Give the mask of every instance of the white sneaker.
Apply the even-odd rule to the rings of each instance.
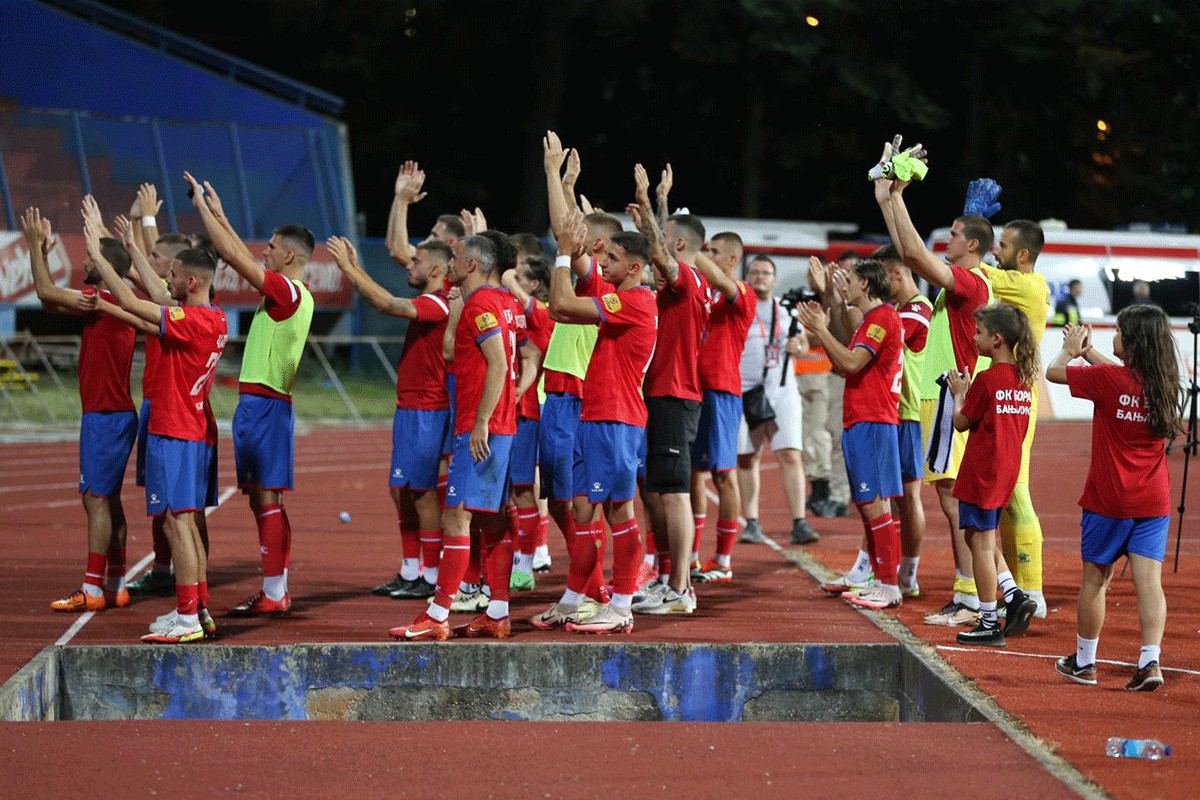
[[[158,616],[149,626],[149,633],[154,634],[163,634],[170,630],[175,626],[178,619],[178,614],[177,610],[172,610],[166,614]]]
[[[1037,603],[1037,607],[1034,613],[1034,617],[1040,619],[1046,619],[1048,612],[1047,602],[1041,592],[1034,594],[1030,593]]]
[[[643,609],[642,613],[653,615],[690,614],[694,612],[697,606],[697,602],[694,592],[691,588],[684,592],[678,592],[668,588],[657,605]]]
[[[536,573],[549,571],[552,565],[552,561],[549,553],[541,553],[535,552],[532,562],[532,570]]]
[[[661,603],[662,597],[666,592],[668,588],[668,584],[658,581],[653,581],[636,593],[633,598],[632,611],[639,611],[646,607],[652,607]]]

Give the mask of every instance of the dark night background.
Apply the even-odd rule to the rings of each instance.
[[[884,230],[865,174],[894,132],[929,148],[931,176],[907,195],[917,226],[925,233],[958,215],[967,181],[987,175],[1004,186],[999,222],[1018,217],[1062,219],[1073,228],[1111,228],[1138,222],[1200,230],[1200,74],[1200,3],[1072,0],[947,2],[739,0],[559,0],[356,2],[244,0],[229,9],[157,0],[112,0],[109,5],[345,99],[357,202],[369,236],[383,236],[398,164],[412,158],[426,171],[428,197],[410,211],[410,232],[421,236],[437,214],[480,206],[496,229],[544,231],[547,224],[540,138],[550,128],[581,153],[583,170],[577,188],[599,207],[620,211],[632,195],[632,166],[641,161],[655,182],[664,162],[676,171],[671,201],[701,215],[856,222],[865,234]]]

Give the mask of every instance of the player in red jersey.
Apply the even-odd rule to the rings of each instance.
[[[517,591],[527,591],[536,587],[533,564],[539,533],[540,517],[535,490],[541,413],[538,388],[542,375],[543,358],[555,325],[549,314],[548,300],[550,279],[548,261],[541,256],[525,259],[502,275],[502,283],[516,299],[525,322],[525,342],[521,347],[521,367],[516,389],[518,401],[518,431],[511,460],[512,500],[516,517],[513,573],[510,588]]]
[[[991,358],[991,367],[973,376],[951,371],[946,377],[954,399],[954,429],[971,431],[953,493],[959,501],[959,521],[971,549],[980,605],[981,621],[970,631],[958,632],[957,641],[964,644],[1005,646],[1007,636],[1024,634],[1036,608],[1036,600],[1022,594],[1017,608],[1011,598],[1018,596],[1017,586],[995,541],[1001,509],[1008,505],[1020,470],[1022,445],[1029,426],[1033,385],[1041,368],[1029,321],[1023,312],[1008,304],[994,303],[974,312],[977,322],[976,345],[980,356]],[[997,613],[997,583],[999,579],[1007,605],[1006,624],[1002,632]]]
[[[448,620],[452,603],[470,559],[472,516],[497,515],[507,499],[510,451],[516,430],[515,369],[516,322],[510,293],[488,282],[496,276],[496,245],[484,235],[470,235],[457,241],[448,279],[463,293],[463,306],[455,331],[454,353],[455,387],[455,437],[443,514],[443,551],[434,602],[409,625],[390,629],[390,636],[404,640],[446,640],[451,634]],[[481,525],[488,581],[492,594],[485,613],[468,624],[454,629],[455,636],[507,638],[511,631],[508,604],[511,569],[511,542],[506,557],[503,551],[506,529],[502,519],[498,525],[492,520]]]
[[[696,527],[696,539],[693,545],[693,561],[698,559],[707,506],[706,472],[711,473],[718,497],[718,514],[715,553],[692,577],[699,582],[727,582],[732,580],[732,550],[738,534],[738,518],[741,502],[736,470],[739,426],[743,416],[740,362],[749,329],[755,318],[758,298],[749,286],[735,277],[741,265],[743,249],[741,237],[732,231],[713,235],[708,246],[710,257],[700,253],[696,261],[712,288],[710,301],[712,310],[699,358],[699,376],[704,395],[697,438],[692,451],[693,470],[691,498]]]
[[[558,238],[559,253],[551,280],[551,312],[561,322],[597,324],[599,331],[584,380],[581,420],[575,446],[573,510],[576,532],[571,548],[567,587],[558,602],[530,621],[541,630],[564,626],[568,631],[599,634],[626,633],[633,629],[632,600],[643,552],[634,504],[637,493],[638,458],[648,414],[641,392],[642,382],[654,349],[657,311],[653,294],[641,283],[650,245],[641,233],[622,231],[612,235],[605,250],[600,276],[590,276],[595,293],[581,294],[579,287],[573,292],[570,285],[572,262],[583,258],[587,234],[581,212],[570,213]],[[585,591],[596,566],[598,553],[594,540],[605,535],[603,513],[613,536],[613,590],[610,600],[587,618],[577,616],[586,596]]]
[[[442,542],[440,505],[436,492],[443,439],[450,423],[449,401],[446,389],[446,367],[441,348],[449,314],[448,293],[443,285],[454,252],[441,241],[429,240],[417,246],[407,264],[408,285],[421,293],[413,299],[396,297],[374,281],[360,265],[354,245],[346,238],[334,236],[327,243],[336,264],[363,298],[380,313],[409,320],[404,345],[397,366],[397,397],[392,430],[392,455],[388,488],[397,512],[401,538],[402,566],[393,580],[375,587],[372,593],[400,598],[427,598],[435,594]]]
[[[187,249],[177,254],[168,276],[171,296],[180,306],[162,306],[137,296],[102,255],[97,221],[85,217],[84,227],[89,256],[122,309],[137,318],[137,326],[146,333],[160,336],[162,351],[159,370],[155,376],[147,450],[146,485],[147,515],[163,514],[176,570],[176,616],[160,629],[154,625],[142,641],[158,643],[189,643],[216,631],[208,610],[207,551],[195,518],[202,515],[210,494],[210,475],[215,467],[215,449],[210,445],[211,419],[208,410],[208,395],[228,335],[225,313],[209,303],[210,289],[217,264],[205,250]]]
[[[121,497],[124,474],[137,432],[137,418],[130,392],[130,375],[136,332],[123,321],[96,310],[95,286],[101,278],[90,256],[84,271],[88,294],[53,284],[48,261],[54,241],[49,220],[41,217],[38,208],[28,208],[20,220],[30,252],[30,263],[36,294],[46,309],[59,313],[84,316],[79,358],[79,389],[82,411],[79,451],[81,500],[87,517],[87,563],[82,587],[50,605],[56,611],[95,611],[114,606],[127,606],[131,598],[119,583],[105,587],[111,561],[123,571],[127,527]],[[131,258],[118,240],[106,237],[96,244],[122,277],[128,272]],[[102,292],[104,300],[116,301],[110,293]]]
[[[838,293],[862,314],[862,320],[847,347],[840,342],[829,329],[829,315],[819,303],[810,302],[801,309],[801,320],[810,334],[825,349],[835,369],[846,378],[843,405],[843,449],[851,490],[851,497],[861,516],[878,584],[860,595],[850,591],[842,596],[850,603],[877,610],[899,606],[903,600],[896,580],[900,556],[900,534],[898,521],[891,514],[890,499],[902,496],[898,436],[903,336],[897,309],[885,301],[891,296],[891,283],[881,262],[866,258],[856,263],[849,275],[837,271],[832,277]]]
[[[1165,445],[1183,430],[1181,371],[1168,317],[1157,305],[1134,304],[1119,311],[1112,351],[1122,364],[1110,360],[1092,348],[1089,328],[1067,325],[1062,350],[1046,369],[1047,381],[1069,385],[1072,395],[1094,402],[1091,460],[1080,503],[1083,510],[1081,548],[1083,567],[1077,614],[1077,646],[1074,654],[1058,659],[1055,669],[1066,678],[1081,684],[1096,684],[1096,655],[1105,617],[1106,590],[1113,575],[1113,564],[1124,554],[1128,560],[1136,593],[1141,646],[1134,674],[1124,688],[1131,691],[1153,691],[1164,683],[1159,660],[1167,610],[1161,580],[1171,513],[1170,484]],[[1071,366],[1077,358],[1085,359],[1087,366]]]
[[[656,614],[691,614],[697,602],[690,580],[692,545],[695,529],[690,496],[692,475],[691,450],[697,434],[702,398],[698,367],[701,343],[709,315],[709,286],[700,272],[681,258],[695,258],[705,239],[703,223],[692,214],[671,214],[661,230],[650,206],[648,177],[642,164],[635,165],[635,194],[639,210],[636,219],[651,248],[659,320],[657,344],[643,386],[648,415],[646,435],[646,463],[643,498],[656,538],[666,531],[670,558],[668,581],[663,590],[650,592],[635,605],[638,612]]]

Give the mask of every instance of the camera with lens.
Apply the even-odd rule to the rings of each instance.
[[[789,290],[780,297],[780,303],[791,319],[788,337],[795,336],[799,331],[800,326],[799,317],[799,308],[802,304],[812,301],[819,301],[819,296],[806,287],[797,287]]]

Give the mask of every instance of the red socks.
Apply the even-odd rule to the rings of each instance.
[[[97,587],[102,589],[106,575],[107,555],[104,553],[89,552],[87,556],[87,564],[85,572],[84,583]]]
[[[435,599],[434,603],[448,610],[470,563],[471,536],[456,536],[446,535],[443,540],[443,546]]]
[[[613,544],[613,592],[617,594],[632,595],[637,591],[637,578],[644,551],[642,547],[637,519],[633,518],[625,522],[620,523],[612,528]]]
[[[282,505],[264,505],[256,517],[264,577],[275,577],[283,575],[288,556],[287,546],[290,535],[289,527]]]
[[[886,512],[866,523],[868,542],[876,579],[880,583],[891,586],[896,586],[898,582],[898,570],[900,558],[900,534],[898,520],[894,519],[891,514]]]
[[[731,520],[727,519],[718,519],[717,526],[716,549],[716,554],[722,556],[731,556],[737,536],[738,528],[738,524],[736,519]]]

